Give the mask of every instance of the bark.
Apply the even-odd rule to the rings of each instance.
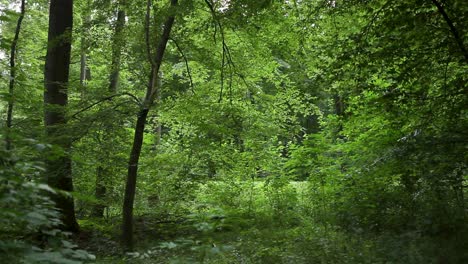
[[[6,149],[9,150],[11,149],[11,135],[10,137],[11,132],[13,115],[14,101],[14,91],[16,75],[16,61],[17,45],[21,28],[21,27],[25,12],[25,0],[22,0],[21,3],[20,15],[18,19],[14,37],[11,47],[10,52],[10,70],[9,93],[9,97],[7,109],[7,113],[6,128],[7,128],[6,135]]]
[[[146,120],[149,110],[150,109],[142,109],[138,114],[133,143],[128,166],[128,174],[127,176],[125,192],[123,208],[123,228],[122,237],[124,245],[124,250],[133,251],[133,207],[135,195],[138,166],[144,135],[144,131]]]
[[[138,115],[136,124],[133,144],[128,165],[128,171],[125,192],[123,208],[122,242],[124,251],[133,251],[133,207],[136,190],[136,185],[139,159],[143,142],[144,132],[145,125],[148,113],[158,93],[156,86],[159,71],[173,24],[175,19],[175,10],[171,10],[171,12],[164,24],[162,33],[156,51],[154,58],[149,57],[151,65],[151,71],[144,102],[142,107]],[[174,9],[177,4],[178,0],[171,0],[171,9]],[[149,32],[149,26],[145,28]],[[148,37],[147,39],[147,45],[149,45]],[[147,36],[150,34],[147,31]]]
[[[71,146],[71,141],[69,136],[64,128],[67,124],[66,109],[68,102],[67,88],[68,84],[71,46],[71,36],[73,24],[73,0],[51,0],[50,4],[49,17],[48,44],[45,66],[45,87],[44,98],[45,108],[44,121],[46,132],[49,142],[61,148],[64,152],[57,158],[46,160],[46,170],[47,181],[49,185],[57,189],[70,192],[73,191],[73,187],[70,152]],[[67,195],[57,194],[52,196],[57,208],[62,212],[63,229],[68,231],[77,232],[79,228],[75,215],[73,198]]]

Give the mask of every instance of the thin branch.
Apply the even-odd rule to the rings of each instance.
[[[185,62],[186,70],[189,78],[191,90],[193,94],[195,94],[193,82],[190,69],[189,66],[187,58],[175,39],[171,38],[170,39],[175,45],[179,52],[183,58]]]
[[[216,43],[217,28],[216,26],[217,24],[220,28],[221,31],[222,29],[221,25],[216,15],[216,13],[214,9],[213,4],[208,0],[204,0],[205,2],[208,6],[210,10],[210,12],[214,19],[215,24],[213,37],[215,45]]]
[[[235,68],[228,45],[226,44],[223,26],[222,25],[219,19],[213,6],[213,3],[208,0],[204,0],[205,2],[208,6],[215,22],[215,33],[214,37],[216,43],[216,24],[219,28],[222,42],[222,55],[221,80],[220,95],[218,101],[219,104],[222,100],[224,85],[224,68],[227,64],[231,72],[230,75],[232,79],[232,73],[234,67]],[[231,78],[230,83],[231,85],[232,81]],[[227,63],[226,65],[226,61],[227,59]]]
[[[440,2],[436,0],[432,0],[433,3],[437,8],[439,12],[444,18],[449,27],[452,34],[459,47],[459,48],[463,54],[466,62],[468,62],[468,52],[464,45],[463,41],[459,34],[459,33],[443,7]]]
[[[364,35],[364,40],[366,41],[369,33],[376,20],[378,19],[380,14],[389,6],[390,2],[391,1],[388,1],[384,3],[381,8],[378,9],[373,15],[371,19],[367,25],[365,26],[361,36]]]
[[[82,109],[75,113],[71,115],[71,118],[74,118],[81,113],[101,103],[105,101],[108,101],[115,97],[123,96],[126,95],[132,98],[137,104],[141,106],[141,102],[136,96],[132,94],[127,92],[123,92],[123,93],[116,94],[104,97],[97,101]]]

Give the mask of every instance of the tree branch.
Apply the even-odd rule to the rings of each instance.
[[[141,106],[141,102],[136,96],[132,94],[127,92],[123,92],[123,93],[116,94],[104,97],[97,101],[82,109],[75,113],[70,116],[72,118],[74,118],[81,113],[103,102],[111,100],[112,98],[121,96],[126,95],[132,98],[137,104]]]
[[[191,90],[193,94],[195,94],[193,82],[190,69],[189,66],[188,61],[183,51],[180,47],[175,39],[171,38],[170,39],[175,45],[179,52],[183,58],[185,62],[186,70],[189,78]]]
[[[468,52],[464,45],[463,41],[452,21],[441,4],[441,3],[436,0],[432,0],[433,3],[437,8],[440,14],[441,14],[448,25],[453,36],[459,47],[459,48],[463,54],[466,62],[468,63]]]
[[[224,84],[224,69],[225,65],[228,65],[230,72],[229,76],[230,76],[229,86],[230,91],[232,89],[231,84],[232,86],[232,74],[233,68],[235,68],[231,55],[230,50],[225,40],[224,29],[217,15],[212,2],[209,1],[211,0],[204,0],[210,10],[210,11],[215,22],[215,36],[214,34],[215,42],[216,44],[216,24],[219,28],[222,42],[222,52],[221,75],[221,84],[220,93],[218,101],[219,104],[222,101]]]

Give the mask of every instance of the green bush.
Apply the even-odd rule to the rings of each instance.
[[[41,163],[25,159],[16,155],[12,151],[0,150],[1,154],[0,167],[0,259],[5,263],[42,263],[75,264],[94,259],[94,256],[89,254],[85,251],[79,249],[69,241],[69,234],[60,230],[61,221],[59,212],[54,207],[54,205],[48,194],[58,192],[47,185],[37,181],[39,176],[44,170]],[[41,150],[47,146],[33,142],[32,149]]]

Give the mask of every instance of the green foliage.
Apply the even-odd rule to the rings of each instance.
[[[148,82],[150,65],[147,56],[144,1],[125,2],[126,24],[120,40],[113,37],[120,0],[75,0],[72,59],[67,114],[70,122],[61,128],[72,140],[73,180],[77,214],[83,230],[80,246],[98,254],[98,263],[283,263],[467,263],[467,210],[466,97],[468,69],[466,58],[468,10],[464,0],[440,1],[457,32],[459,40],[433,1],[343,1],[180,1],[174,26],[163,60],[158,97],[147,120],[139,165],[134,213],[139,250],[125,256],[117,255],[125,177],[137,113]],[[16,89],[9,95],[7,78],[0,83],[0,101],[15,103],[11,133],[14,150],[1,152],[0,251],[6,261],[73,263],[87,258],[86,253],[76,249],[59,229],[59,215],[48,197],[53,190],[39,180],[45,169],[39,161],[46,148],[50,159],[65,153],[55,146],[36,143],[43,141],[43,62],[47,40],[47,1],[28,1],[22,32],[18,44]],[[0,1],[0,73],[9,76],[8,55],[17,15],[9,1]],[[150,19],[149,51],[153,52],[160,35],[168,1],[152,1],[154,5]],[[112,60],[112,47],[116,44],[122,45],[118,94],[111,95],[108,89]],[[83,85],[79,82],[81,52],[85,54],[92,78]],[[104,208],[104,218],[92,214],[96,207]],[[0,113],[6,115],[6,104],[0,104]],[[99,183],[106,190],[99,196]],[[28,144],[22,138],[34,138]]]
[[[0,254],[2,261],[10,263],[64,263],[77,264],[87,260],[92,260],[96,258],[85,251],[79,249],[73,243],[69,242],[69,234],[60,230],[61,221],[59,212],[54,208],[54,204],[49,197],[51,193],[60,192],[39,181],[38,174],[44,171],[41,162],[34,161],[19,157],[16,152],[0,150],[2,155],[0,166],[0,194]],[[25,141],[28,151],[44,150],[44,145],[31,140],[29,144]]]

